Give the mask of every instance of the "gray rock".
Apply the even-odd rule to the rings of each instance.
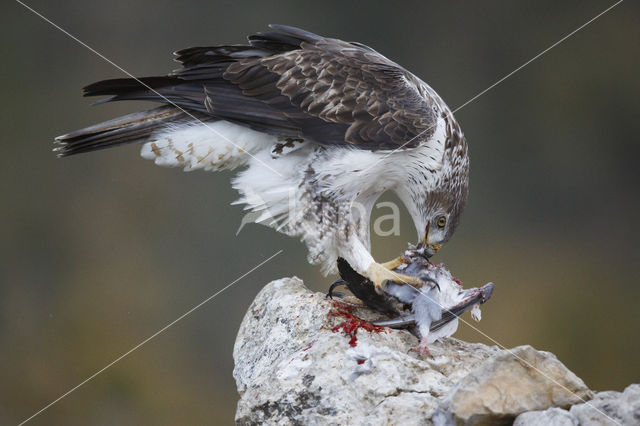
[[[420,358],[411,349],[419,343],[408,331],[384,329],[359,329],[348,336],[349,326],[358,322],[352,315],[370,321],[381,318],[367,309],[352,309],[339,302],[326,299],[323,294],[310,292],[298,278],[286,278],[270,283],[260,292],[250,307],[241,325],[234,348],[234,375],[240,396],[236,416],[237,424],[344,424],[367,425],[384,424],[483,423],[510,422],[519,414],[529,410],[544,410],[550,407],[567,407],[592,396],[585,384],[551,354],[525,346],[506,351],[494,346],[463,342],[453,338],[445,338],[429,347],[434,358]]]
[[[532,411],[524,413],[518,416],[512,426],[547,426],[551,425],[558,426],[579,426],[579,421],[566,410],[559,408],[550,408],[543,411]]]
[[[640,425],[640,385],[632,384],[622,392],[607,391],[598,393],[588,402],[572,406],[569,411],[555,408],[542,411],[534,411],[523,414],[517,417],[514,426],[563,425],[579,425],[583,426],[616,425],[627,426]]]
[[[612,391],[599,392],[588,404],[581,404],[571,407],[570,413],[576,417],[581,425],[586,426],[617,423],[623,425],[640,425],[640,385],[636,384],[632,384],[625,389],[623,393]]]
[[[569,370],[551,353],[536,350],[530,346],[520,346],[510,350],[501,352],[477,367],[456,384],[442,404],[441,410],[446,412],[456,423],[473,424],[491,424],[497,421],[511,422],[517,415],[528,411],[545,409],[551,407],[569,407],[574,404],[590,400],[592,394],[581,379]]]

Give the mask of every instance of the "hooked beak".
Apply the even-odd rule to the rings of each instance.
[[[423,256],[428,259],[434,255],[442,246],[442,244],[429,244],[428,239],[430,224],[427,224],[425,231],[425,235],[422,241],[418,245],[418,249],[421,249]]]
[[[421,255],[427,259],[431,258],[441,247],[443,245],[439,244],[424,244],[424,242],[420,242],[417,247],[418,251]]]
[[[435,253],[439,251],[439,249],[443,246],[440,244],[428,244],[426,247],[425,253],[430,257],[434,255]]]

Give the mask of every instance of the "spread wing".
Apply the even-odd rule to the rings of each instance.
[[[85,96],[110,95],[105,101],[128,99],[170,101],[183,108],[200,112],[272,134],[308,138],[325,145],[347,145],[372,150],[415,147],[432,135],[437,118],[435,101],[415,76],[367,46],[323,37],[296,28],[273,25],[275,31],[249,36],[249,45],[198,47],[177,51],[177,60],[183,64],[182,68],[165,77],[150,77],[140,79],[147,87],[132,79],[105,80],[85,87]]]

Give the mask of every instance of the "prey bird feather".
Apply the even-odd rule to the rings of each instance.
[[[335,273],[338,256],[347,260],[357,272],[370,279],[379,292],[394,275],[397,260],[378,264],[371,255],[369,223],[372,209],[379,195],[389,190],[395,192],[408,209],[417,230],[421,253],[428,258],[450,239],[458,225],[467,198],[469,164],[467,143],[453,113],[435,91],[416,76],[366,45],[321,36],[290,26],[270,25],[270,31],[249,36],[247,44],[192,47],[175,53],[182,68],[163,76],[112,79],[96,82],[84,88],[84,96],[103,96],[99,103],[126,100],[144,100],[160,103],[158,107],[78,130],[56,138],[58,156],[64,157],[130,143],[142,143],[141,156],[163,166],[212,171],[241,169],[231,184],[240,193],[239,204],[244,204],[253,220],[291,236],[301,238],[308,248],[310,263],[320,265],[324,274]],[[419,288],[424,284],[418,277],[402,276],[404,281]]]
[[[481,316],[479,306],[489,300],[493,293],[494,283],[488,283],[479,288],[464,289],[459,281],[442,265],[436,265],[430,262],[419,252],[414,249],[408,249],[402,257],[404,262],[394,270],[410,276],[418,276],[426,285],[419,289],[401,282],[391,281],[386,283],[385,289],[381,293],[374,291],[373,283],[365,277],[359,274],[342,258],[338,259],[338,268],[342,279],[335,282],[330,288],[327,296],[332,298],[335,287],[342,284],[347,286],[351,292],[367,306],[372,309],[390,316],[390,319],[374,321],[374,324],[393,328],[407,328],[420,339],[420,343],[416,348],[419,352],[429,353],[427,345],[441,338],[450,336],[456,332],[460,315],[470,309],[473,318],[479,322]]]

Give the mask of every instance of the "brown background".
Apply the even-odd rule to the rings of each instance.
[[[15,425],[276,251],[284,248],[284,253],[36,418],[32,424],[160,424],[231,423],[237,397],[231,373],[233,339],[246,309],[263,284],[281,276],[300,275],[313,289],[325,290],[334,277],[324,278],[306,263],[303,245],[261,226],[249,225],[235,238],[242,212],[228,183],[230,174],[187,173],[158,167],[139,158],[137,146],[60,160],[50,152],[53,136],[144,106],[132,103],[89,108],[89,101],[80,97],[80,87],[98,79],[123,76],[121,72],[16,3],[6,1],[0,14],[2,93],[0,164],[0,423]],[[460,230],[437,257],[469,286],[494,281],[497,289],[478,328],[507,347],[525,344],[553,352],[594,389],[619,389],[640,379],[638,307],[639,165],[640,11],[636,2],[627,1],[456,114],[472,147],[471,194]],[[274,22],[295,25],[326,35],[367,43],[428,81],[454,109],[610,5],[607,1],[473,2],[318,2],[112,1],[108,2],[31,0],[29,4],[136,76],[162,73],[177,67],[169,53],[186,46],[243,42],[246,35]],[[380,260],[391,258],[416,237],[405,213],[400,237],[374,240],[374,253]],[[462,324],[457,337],[488,342],[481,334]]]

